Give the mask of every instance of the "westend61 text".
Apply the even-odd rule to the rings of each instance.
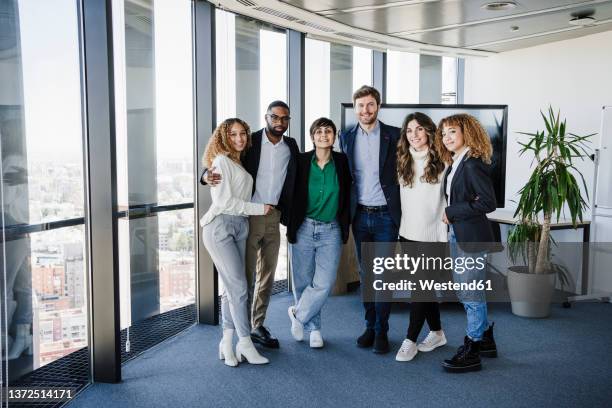
[[[437,282],[434,280],[418,280],[420,290],[432,291],[430,290],[443,291],[481,291],[483,290],[492,291],[492,287],[491,280],[474,280],[470,282],[455,282],[451,281],[443,282]],[[396,282],[384,282],[381,280],[375,280],[373,283],[373,288],[377,291],[383,291],[387,290],[394,291],[401,291],[408,290],[413,291],[417,289],[417,283],[413,281],[403,280]]]

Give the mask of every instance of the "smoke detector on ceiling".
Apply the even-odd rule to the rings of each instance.
[[[570,25],[579,26],[590,26],[594,25],[598,21],[594,18],[589,16],[581,16],[577,17],[574,17],[568,21]]]
[[[516,7],[517,3],[513,1],[499,1],[497,2],[493,2],[487,3],[481,6],[483,9],[493,11],[504,11],[512,9]]]

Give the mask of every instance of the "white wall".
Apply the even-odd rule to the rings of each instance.
[[[539,110],[547,110],[549,105],[561,110],[561,116],[567,119],[568,131],[578,134],[600,133],[603,106],[612,104],[612,31],[504,53],[486,58],[475,58],[466,60],[465,79],[465,104],[505,104],[509,105],[506,181],[506,208],[515,209],[518,190],[525,184],[531,171],[531,157],[518,157],[519,146],[517,142],[521,136],[516,133],[520,131],[531,132],[545,129]],[[594,254],[591,265],[591,291],[612,290],[612,274],[609,270],[609,261],[604,260],[600,254]],[[598,236],[591,239],[601,242],[600,246],[609,248],[612,237],[612,218],[597,218],[596,225]],[[594,164],[590,160],[576,164],[585,177],[590,193],[592,189]],[[555,239],[560,242],[582,241],[582,231],[555,231]],[[600,134],[591,139],[593,148],[599,147]],[[579,259],[569,266],[572,271],[579,271]],[[603,180],[600,174],[600,182],[610,182],[611,174]],[[590,220],[590,209],[584,216]],[[610,232],[602,239],[601,232]]]
[[[602,106],[612,104],[612,30],[594,35],[503,53],[487,58],[475,58],[466,60],[465,77],[465,104],[505,104],[509,105],[506,194],[505,208],[516,208],[515,203],[511,202],[530,174],[531,157],[518,158],[519,146],[517,142],[519,131],[532,132],[545,129],[539,110],[546,110],[550,104],[561,111],[561,116],[567,118],[568,131],[578,134],[600,133]],[[593,164],[589,161],[577,165],[584,175],[590,191],[593,178]],[[593,138],[594,147],[599,146],[599,135]]]

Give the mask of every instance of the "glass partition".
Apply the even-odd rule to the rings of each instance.
[[[195,322],[195,291],[193,142],[194,144],[191,4],[190,0],[115,0],[113,18],[115,81],[116,144],[118,196],[117,203],[120,279],[120,300],[123,358],[129,358]],[[162,318],[166,326],[159,326]]]

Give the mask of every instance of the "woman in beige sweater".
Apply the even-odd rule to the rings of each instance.
[[[441,221],[446,203],[441,186],[445,167],[434,147],[434,139],[436,127],[431,118],[419,111],[408,115],[403,122],[397,152],[397,166],[402,212],[399,232],[401,242],[445,242],[447,238],[447,226]],[[441,327],[439,307],[437,302],[413,301],[411,305],[410,322],[407,335],[396,356],[397,361],[411,361],[418,351],[427,352],[446,344],[446,339]],[[431,331],[421,344],[416,344],[417,338],[426,320]]]

